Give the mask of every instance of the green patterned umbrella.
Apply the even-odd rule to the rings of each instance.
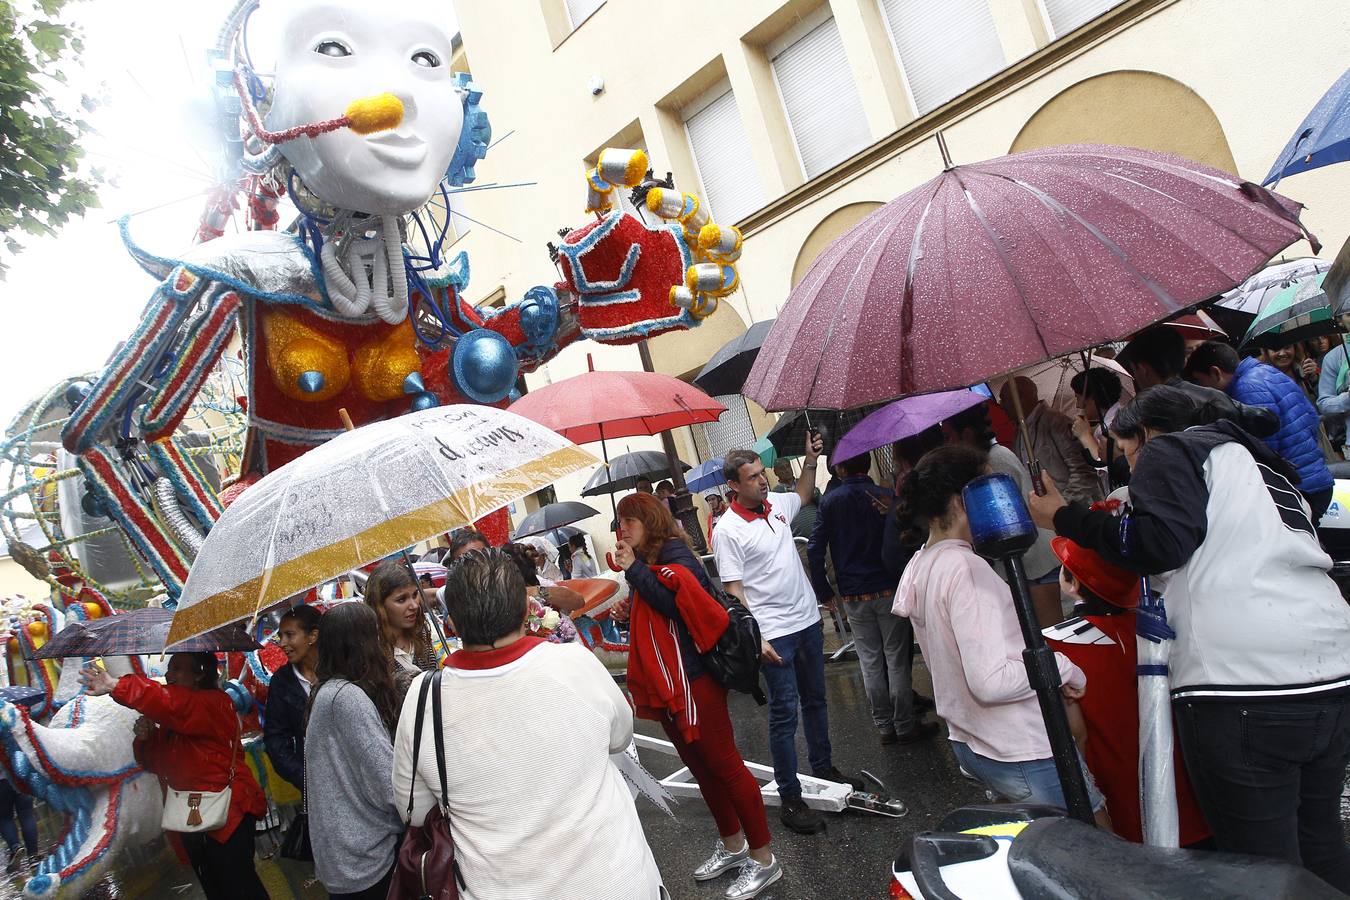
[[[766,466],[773,466],[777,460],[778,456],[777,449],[766,435],[757,439],[751,449],[758,454],[762,462]]]
[[[1243,338],[1242,348],[1278,349],[1311,338],[1337,331],[1331,302],[1322,286],[1327,273],[1323,272],[1302,279],[1286,288],[1265,304]]]

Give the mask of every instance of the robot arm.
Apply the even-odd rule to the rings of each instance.
[[[99,506],[117,522],[142,557],[146,559],[174,597],[185,582],[194,546],[166,528],[163,516],[156,513],[153,483],[166,478],[202,528],[207,528],[220,515],[220,505],[204,487],[204,479],[172,437],[235,331],[240,300],[236,293],[181,266],[174,269],[160,285],[145,312],[142,324],[75,408],[61,435],[65,446],[78,455],[88,488]]]

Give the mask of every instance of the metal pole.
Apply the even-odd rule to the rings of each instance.
[[[696,553],[703,554],[708,550],[693,502],[693,498],[687,488],[671,431],[663,431],[660,435],[675,492],[673,498],[673,512],[682,525]],[[637,344],[644,371],[655,372],[647,341],[643,340]]]
[[[1053,651],[1047,646],[1041,633],[1027,585],[1020,554],[1005,560],[1009,584],[1026,646],[1023,657],[1030,685],[1037,695],[1060,782],[1070,816],[1091,825],[1095,823],[1087,788],[1060,691],[1061,683]]]
[[[1017,426],[1021,434],[1023,443],[1027,456],[1027,464],[1033,483],[1034,490],[1038,496],[1043,496],[1046,492],[1041,474],[1041,467],[1036,457],[1034,447],[1022,405],[1016,376],[1009,378],[1007,383],[1011,396],[1017,421]]]

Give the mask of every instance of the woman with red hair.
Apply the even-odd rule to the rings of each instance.
[[[783,874],[770,848],[770,835],[760,788],[739,754],[727,708],[727,690],[707,672],[699,656],[710,650],[727,627],[727,612],[712,595],[712,585],[666,505],[651,494],[634,493],[618,503],[620,539],[614,554],[634,594],[630,618],[630,656],[627,682],[639,717],[658,721],[695,778],[718,827],[720,838],[711,857],[694,871],[696,881],[710,880],[737,866],[741,871],[724,896],[736,900],[755,897]]]

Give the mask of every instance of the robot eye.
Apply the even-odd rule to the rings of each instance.
[[[413,62],[422,67],[429,68],[435,68],[441,66],[441,61],[437,55],[429,50],[422,50],[413,54],[411,58]]]
[[[352,50],[344,43],[335,39],[327,39],[318,43],[314,48],[314,52],[332,58],[340,58],[352,56]]]

